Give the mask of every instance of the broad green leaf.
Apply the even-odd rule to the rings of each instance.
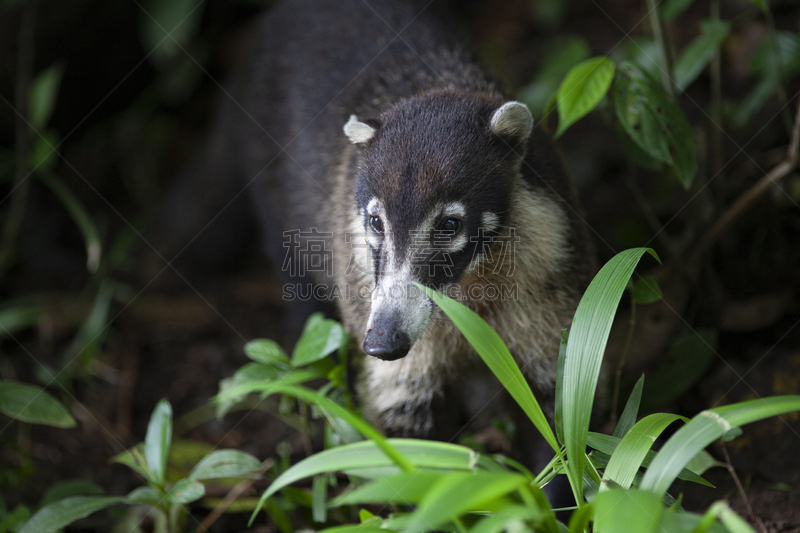
[[[701,35],[685,47],[677,59],[673,70],[674,82],[679,92],[683,92],[697,77],[718,51],[723,43],[730,33],[731,27],[730,22],[716,19],[700,20]]]
[[[527,485],[527,479],[519,474],[509,473],[475,471],[477,472],[452,472],[444,475],[432,485],[420,502],[404,531],[412,533],[433,530],[469,511],[487,510],[489,502]]]
[[[347,343],[347,336],[342,325],[331,319],[309,319],[302,335],[293,352],[292,361],[292,366],[301,366],[315,362],[342,348]]]
[[[295,381],[300,376],[305,376],[303,381],[317,377],[322,377],[318,373],[308,374],[299,374],[295,372],[286,377],[289,370],[279,370],[277,365],[268,365],[260,363],[252,362],[244,365],[237,370],[232,377],[220,380],[219,384],[220,388],[220,393],[230,390],[242,384],[250,382],[271,382],[280,379],[283,384],[299,383],[301,381]],[[243,400],[247,393],[216,402],[216,417],[221,420],[230,410],[235,404]]]
[[[50,175],[43,175],[39,177],[50,189],[61,202],[78,228],[83,238],[87,258],[86,267],[89,272],[95,272],[99,266],[102,252],[102,242],[95,224],[85,207],[72,190],[68,187],[57,177]]]
[[[625,131],[639,147],[656,160],[671,166],[682,185],[686,188],[690,186],[697,169],[696,151],[691,126],[679,106],[670,100],[659,83],[652,79],[649,74],[633,63],[626,61],[619,65],[613,87],[614,102],[616,115]]]
[[[32,128],[37,131],[41,130],[46,126],[52,115],[57,99],[59,87],[64,71],[64,67],[61,63],[56,63],[43,70],[34,78],[29,89],[29,106],[28,119]]]
[[[610,329],[620,300],[635,267],[644,253],[649,253],[657,258],[654,250],[643,248],[622,251],[609,261],[593,279],[577,307],[569,334],[564,372],[563,417],[565,443],[569,462],[567,470],[573,490],[577,490],[577,500],[581,501],[584,461],[589,425],[599,373]]]
[[[251,455],[237,450],[217,450],[208,455],[199,462],[189,474],[188,479],[197,480],[231,477],[240,477],[250,474],[259,470],[261,465],[259,460]]]
[[[179,504],[187,504],[195,501],[201,498],[205,495],[205,488],[203,484],[197,481],[186,479],[180,479],[166,494],[166,498],[171,502]]]
[[[115,462],[126,466],[138,473],[149,482],[156,483],[156,481],[152,473],[148,470],[147,462],[144,456],[144,444],[141,443],[115,456],[111,460],[111,462]]]
[[[555,136],[559,137],[571,125],[594,109],[606,94],[611,85],[616,67],[614,63],[606,57],[601,56],[586,60],[571,68],[558,89],[557,106],[559,117],[559,124]]]
[[[455,324],[504,387],[520,406],[553,449],[558,453],[560,449],[554,435],[540,406],[536,400],[526,380],[508,349],[497,333],[477,314],[462,304],[420,284],[414,284],[428,295]]]
[[[632,293],[632,297],[635,303],[642,305],[652,304],[660,300],[663,296],[662,290],[654,278],[650,276],[643,276],[635,281]]]
[[[158,506],[162,502],[163,498],[161,494],[150,486],[142,486],[131,491],[127,496],[128,499],[139,503],[143,503],[154,506]]]
[[[634,531],[638,533],[651,533],[657,531],[659,521],[664,509],[660,496],[651,492],[633,489],[614,489],[598,493],[593,505],[595,509],[594,532],[599,533],[615,533],[625,531]]]
[[[252,360],[258,363],[269,365],[278,365],[281,367],[288,366],[289,359],[281,347],[274,341],[267,339],[257,339],[247,343],[244,347],[245,354]]]
[[[656,440],[667,426],[679,419],[687,420],[678,415],[663,413],[655,413],[642,419],[631,428],[620,441],[611,457],[609,462],[604,471],[603,478],[603,483],[600,487],[601,492],[614,485],[626,489],[630,487],[639,468]]]
[[[157,405],[152,414],[149,422],[143,450],[147,465],[153,476],[154,481],[158,484],[163,484],[165,479],[166,465],[172,438],[172,407],[166,399],[162,399]]]
[[[118,497],[74,496],[57,501],[46,506],[37,511],[18,533],[47,533],[54,532],[76,521],[102,509],[118,504],[130,502],[127,498]]]
[[[631,393],[614,431],[613,436],[621,439],[636,422],[638,414],[641,397],[644,384],[644,373],[636,383]]]
[[[0,336],[4,336],[15,332],[16,331],[36,325],[41,314],[41,309],[34,307],[26,307],[21,306],[17,307],[11,307],[0,311]]]
[[[701,475],[710,468],[715,467],[725,467],[726,464],[715,459],[711,454],[704,450],[701,450],[686,465],[686,469],[698,474]]]
[[[19,504],[10,512],[5,512],[5,510],[0,507],[0,533],[16,532],[22,527],[24,523],[30,519],[30,510],[25,505]]]
[[[98,496],[103,494],[103,489],[96,484],[90,481],[82,479],[65,480],[57,482],[49,488],[41,499],[38,505],[42,507],[54,502],[70,496]]]
[[[800,396],[778,396],[748,401],[704,411],[693,418],[667,441],[649,467],[642,481],[641,488],[652,491],[660,495],[665,493],[683,467],[700,451],[732,428],[773,416],[800,410]]]
[[[372,503],[395,503],[403,505],[417,504],[435,482],[442,477],[443,472],[432,470],[420,470],[413,472],[404,472],[384,477],[368,482],[343,495],[338,497],[331,502],[331,506],[336,507],[346,505]]]
[[[694,0],[665,0],[661,7],[662,16],[668,21],[673,20],[690,6]]]
[[[13,381],[0,381],[0,412],[13,419],[34,424],[40,424],[63,428],[75,427],[76,422],[63,405],[43,389],[33,386]]]

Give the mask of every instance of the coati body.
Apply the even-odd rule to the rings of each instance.
[[[412,281],[454,293],[499,332],[540,398],[551,398],[561,329],[567,325],[590,275],[585,233],[562,161],[547,134],[533,124],[527,107],[511,100],[458,39],[421,3],[380,0],[286,0],[262,19],[251,60],[238,78],[223,117],[224,130],[219,148],[227,152],[226,179],[237,179],[250,190],[269,251],[279,265],[287,266],[286,233],[296,231],[298,250],[319,241],[327,252],[322,267],[307,272],[337,304],[344,324],[366,354],[357,361],[356,388],[366,416],[390,435],[453,439],[459,411],[481,410],[476,391],[491,386],[491,375],[462,336],[432,302],[413,289]]]

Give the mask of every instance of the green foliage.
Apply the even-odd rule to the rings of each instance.
[[[75,427],[76,422],[63,405],[54,398],[46,391],[38,387],[11,381],[0,381],[0,412],[13,419],[34,424],[41,424],[63,428]]]
[[[675,64],[673,73],[675,86],[681,92],[693,82],[718,52],[723,42],[729,35],[731,28],[731,23],[710,18],[710,20],[700,21],[701,35],[683,49]]]
[[[605,57],[597,57],[582,62],[570,69],[560,86],[557,95],[557,105],[559,117],[559,124],[556,134],[557,138],[572,124],[587,114],[595,108],[608,91],[611,85],[616,67],[614,63]]]

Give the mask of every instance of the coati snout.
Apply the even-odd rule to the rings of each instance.
[[[414,286],[413,281],[438,290],[445,290],[457,284],[476,268],[506,221],[510,197],[533,125],[531,114],[524,104],[515,101],[503,103],[497,99],[446,89],[401,100],[378,118],[362,122],[353,114],[343,128],[351,143],[362,146],[356,179],[356,198],[371,256],[371,273],[374,279],[369,317],[362,347],[366,354],[386,360],[403,358],[427,329],[436,310],[430,300]]]

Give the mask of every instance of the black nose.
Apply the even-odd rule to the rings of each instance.
[[[401,330],[396,329],[392,330],[378,326],[368,329],[363,345],[363,349],[366,354],[376,357],[380,359],[390,361],[399,359],[407,355],[411,347],[411,342],[409,336]]]

